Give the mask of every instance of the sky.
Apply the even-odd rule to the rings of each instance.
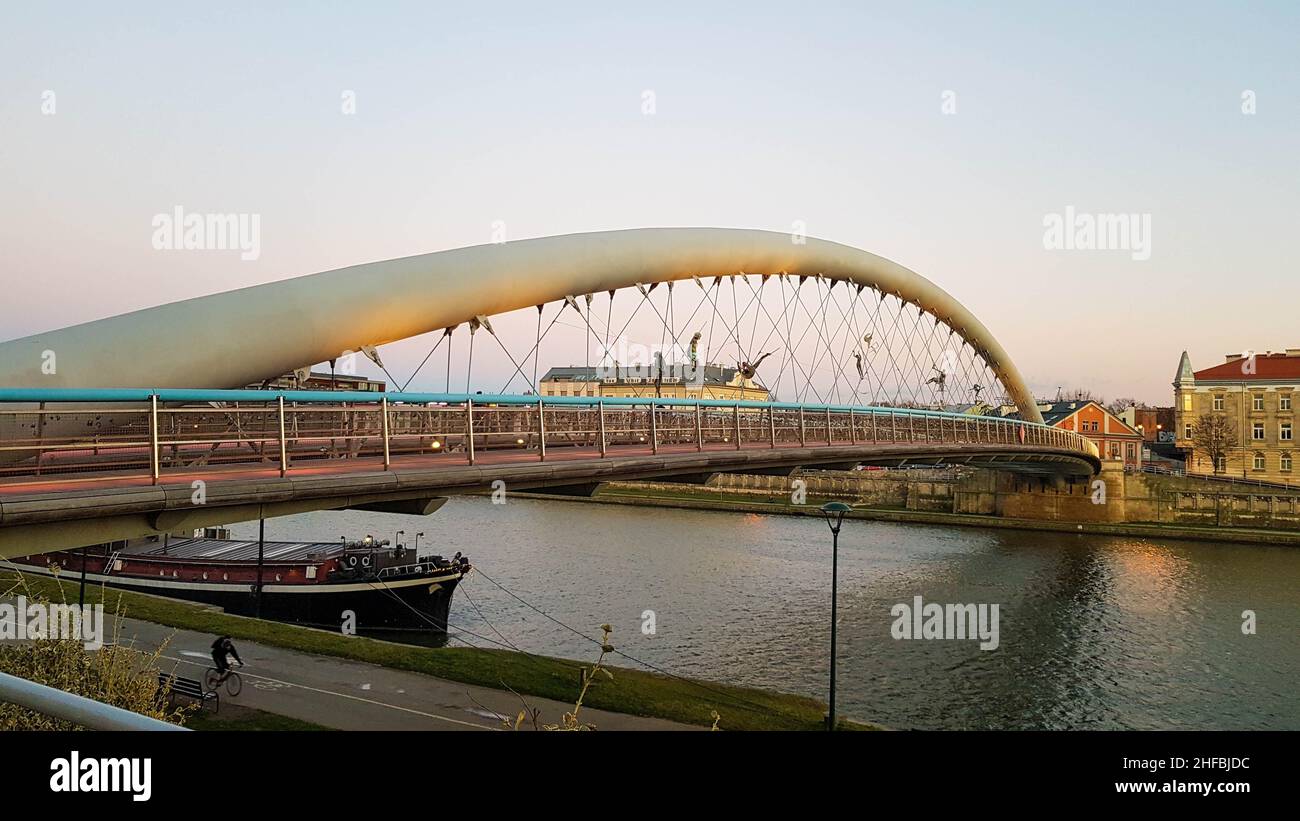
[[[1295,239],[1300,219],[1300,4],[1291,3],[680,3],[435,3],[7,4],[0,18],[0,339],[9,339],[174,300],[365,262],[488,242],[502,225],[511,239],[641,226],[718,226],[792,230],[866,249],[916,270],[960,299],[994,333],[1039,396],[1074,387],[1168,406],[1180,352],[1187,349],[1197,369],[1222,362],[1224,353],[1300,347],[1300,280]],[[258,214],[261,254],[245,261],[237,250],[156,250],[152,219],[179,206],[189,212]],[[1140,216],[1148,246],[1113,249],[1045,247],[1045,223],[1067,213]],[[429,349],[428,338],[385,346],[390,371],[409,373]]]

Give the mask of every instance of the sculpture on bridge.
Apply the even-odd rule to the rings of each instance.
[[[747,361],[742,361],[739,365],[738,369],[741,376],[748,380],[752,380],[755,378],[757,369],[765,359],[772,355],[776,351],[771,351],[760,355],[752,364]]]

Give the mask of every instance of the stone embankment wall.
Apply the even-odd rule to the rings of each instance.
[[[715,491],[721,498],[776,502],[790,501],[796,480],[803,480],[808,498],[837,499],[867,507],[996,516],[1024,519],[1112,523],[1154,523],[1233,527],[1300,529],[1300,493],[1224,481],[1146,474],[1126,474],[1120,462],[1106,461],[1099,476],[1072,480],[962,468],[876,471],[804,471],[792,476],[719,474],[704,486],[663,483],[614,483],[624,493],[640,488],[662,493],[692,493],[704,498]]]

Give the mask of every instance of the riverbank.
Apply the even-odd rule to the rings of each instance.
[[[1300,546],[1300,532],[1254,529],[1148,523],[1081,522],[1012,518],[989,515],[947,513],[896,508],[855,506],[848,518],[896,522],[1033,531],[1188,540],[1245,544]],[[751,494],[731,494],[712,488],[695,489],[685,484],[680,490],[665,491],[651,488],[602,487],[591,498],[528,492],[528,497],[561,501],[799,516],[804,515],[821,515],[819,508],[823,501],[810,494],[805,504],[795,505],[782,498],[756,498]]]
[[[87,586],[87,604],[104,604],[105,610],[150,623],[212,635],[226,635],[275,647],[362,662],[453,681],[572,704],[581,688],[582,670],[593,663],[503,650],[453,647],[427,648],[232,615],[207,606],[138,593]],[[820,730],[827,707],[816,699],[605,665],[613,672],[613,680],[599,679],[589,690],[583,704],[591,708],[706,727],[712,726],[716,710],[721,730]],[[77,581],[24,576],[26,588],[55,600],[77,601]],[[14,572],[0,572],[0,589],[9,589],[17,579]],[[867,725],[841,721],[842,729],[878,729]]]

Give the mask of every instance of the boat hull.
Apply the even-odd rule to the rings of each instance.
[[[212,605],[232,614],[257,617],[361,634],[398,631],[445,634],[453,592],[462,575],[458,572],[412,578],[387,579],[383,581],[359,579],[311,584],[265,584],[259,612],[254,585],[206,582],[181,582],[169,579],[93,573],[87,572],[87,583]],[[55,575],[47,567],[19,562],[0,562],[0,568],[49,576]],[[80,573],[65,571],[58,574],[66,581],[80,579]]]

